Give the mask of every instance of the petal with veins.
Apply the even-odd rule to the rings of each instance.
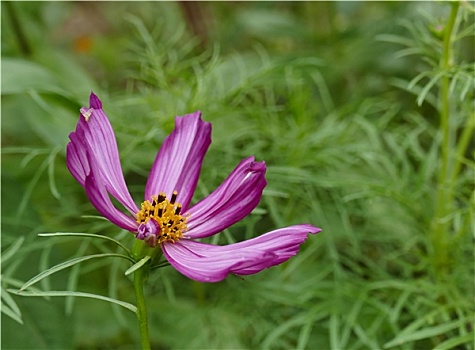
[[[170,198],[175,189],[178,193],[177,198],[177,202],[181,204],[184,212],[186,211],[194,193],[205,154],[211,142],[211,124],[207,122],[202,121],[200,112],[196,112],[182,117],[176,117],[175,121],[176,125],[174,130],[164,141],[157,155],[149,175],[145,191],[145,200],[149,200],[151,196],[163,192]]]
[[[248,157],[240,162],[240,163],[220,186],[208,196],[189,209],[190,217],[187,223],[188,229],[184,236],[191,238],[201,238],[213,235],[232,225],[246,216],[256,207],[261,198],[263,189],[266,185],[265,175],[266,167],[264,162],[255,162],[253,157]]]
[[[203,282],[216,282],[222,280],[230,273],[245,275],[256,273],[266,268],[282,263],[297,253],[301,244],[307,239],[309,233],[314,234],[320,232],[320,229],[308,224],[301,224],[273,231],[252,239],[237,243],[224,246],[219,246],[207,244],[188,239],[183,239],[176,243],[165,242],[162,246],[165,256],[172,266],[187,277]]]
[[[97,166],[108,192],[113,196],[133,214],[137,213],[138,209],[127,188],[124,178],[120,162],[116,139],[113,130],[107,117],[101,108],[101,101],[91,92],[90,103],[91,108],[87,110],[86,116],[82,112],[74,134],[82,140],[82,145],[72,138],[71,142],[76,143],[77,147],[83,147],[87,149],[87,153],[91,155],[95,159]]]

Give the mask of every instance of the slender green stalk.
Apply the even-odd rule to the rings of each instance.
[[[144,283],[148,273],[148,263],[141,268],[134,272],[134,283],[136,298],[137,310],[136,314],[139,322],[142,350],[151,350],[148,328],[147,310],[146,308],[144,294],[143,289]]]
[[[463,164],[464,160],[464,156],[469,146],[472,139],[475,126],[475,115],[469,116],[467,121],[463,128],[462,133],[458,142],[457,147],[455,158],[455,162],[454,167],[452,173],[452,178],[451,180],[454,184],[459,174]]]
[[[138,319],[139,325],[142,349],[147,350],[151,350],[148,328],[148,319],[144,293],[144,284],[148,276],[150,263],[147,263],[134,272],[134,285],[136,297],[137,310],[136,314]],[[150,248],[141,240],[136,240],[132,250],[133,258],[137,261],[141,260],[146,255]]]
[[[450,130],[450,78],[448,74],[444,74],[441,79],[440,94],[440,113],[441,121],[440,127],[442,132],[441,149],[441,156],[438,183],[436,208],[436,212],[432,224],[432,239],[434,263],[437,275],[441,277],[445,274],[448,262],[447,245],[448,233],[448,229],[450,221],[450,214],[453,204],[452,196],[453,186],[452,176],[449,170],[451,153]],[[460,5],[459,2],[451,2],[451,12],[446,26],[444,30],[443,49],[440,65],[441,71],[448,72],[452,63],[452,41],[454,28],[458,10]]]

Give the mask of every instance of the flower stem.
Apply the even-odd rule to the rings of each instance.
[[[145,280],[148,274],[148,264],[145,264],[144,266],[134,272],[134,283],[136,298],[137,310],[136,314],[139,322],[142,350],[151,350],[148,328],[147,310],[146,308],[144,295],[143,288]]]
[[[447,24],[444,30],[443,47],[442,55],[440,65],[441,70],[447,72],[441,79],[440,92],[440,126],[442,134],[441,149],[441,156],[438,183],[436,207],[436,211],[432,223],[432,242],[434,262],[434,266],[436,270],[436,274],[440,277],[444,275],[448,264],[447,245],[448,231],[450,220],[450,214],[453,204],[452,192],[453,188],[453,178],[449,169],[451,157],[450,126],[450,78],[448,72],[452,64],[452,56],[453,32],[459,7],[459,2],[450,2],[451,10]]]
[[[147,350],[151,350],[148,328],[148,319],[144,293],[144,284],[148,276],[149,270],[149,262],[134,272],[134,285],[136,297],[137,310],[136,314],[138,319],[139,325],[142,349]],[[146,254],[148,247],[142,240],[136,240],[132,249],[132,254],[135,260],[138,261],[143,258]]]

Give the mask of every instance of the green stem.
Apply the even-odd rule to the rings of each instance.
[[[452,177],[449,171],[451,149],[450,134],[450,94],[449,90],[450,78],[448,74],[444,74],[441,80],[440,93],[440,110],[442,138],[441,147],[441,158],[438,182],[438,189],[435,216],[432,223],[432,234],[433,253],[436,272],[440,277],[445,274],[448,261],[447,248],[448,229],[450,220],[449,216],[453,204],[452,195]],[[451,2],[451,12],[446,26],[444,30],[443,48],[440,66],[441,70],[448,73],[451,66],[453,32],[459,7],[459,2]]]
[[[473,132],[475,128],[475,115],[472,114],[468,119],[462,131],[462,133],[458,142],[457,147],[455,158],[455,164],[452,173],[451,183],[455,183],[455,182],[464,162],[464,156],[468,148],[473,137]]]
[[[148,319],[144,293],[144,283],[148,276],[150,261],[134,272],[134,286],[135,290],[137,311],[136,313],[139,324],[142,350],[151,350],[148,328]],[[149,250],[149,247],[141,240],[136,240],[132,250],[133,257],[137,262],[144,257]]]
[[[149,267],[147,263],[145,266],[134,272],[134,284],[136,297],[137,315],[140,331],[142,350],[151,350],[148,328],[147,310],[146,308],[144,295],[143,288],[145,280],[148,274],[148,269]]]

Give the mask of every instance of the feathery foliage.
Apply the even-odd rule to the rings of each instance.
[[[131,265],[126,259],[103,259],[99,257],[127,257],[119,243],[129,248],[135,238],[100,218],[65,167],[65,146],[77,120],[79,106],[86,105],[90,90],[99,94],[116,133],[127,182],[137,203],[142,200],[144,185],[157,150],[173,126],[173,117],[201,109],[204,119],[213,123],[213,142],[206,157],[194,202],[213,191],[241,159],[251,154],[266,162],[268,184],[259,207],[247,218],[210,240],[216,245],[240,241],[286,225],[309,221],[324,231],[306,243],[299,254],[286,263],[247,278],[230,278],[218,284],[201,284],[188,280],[172,269],[157,269],[148,279],[146,295],[153,348],[344,349],[473,349],[473,324],[474,104],[474,12],[470,3],[378,2],[231,3],[89,2],[2,2],[2,349],[63,349],[136,348],[139,343],[134,316],[122,307],[135,310],[131,277],[123,275]],[[14,294],[36,275],[27,293],[45,298],[26,298]],[[44,232],[65,232],[51,237],[39,237]]]

